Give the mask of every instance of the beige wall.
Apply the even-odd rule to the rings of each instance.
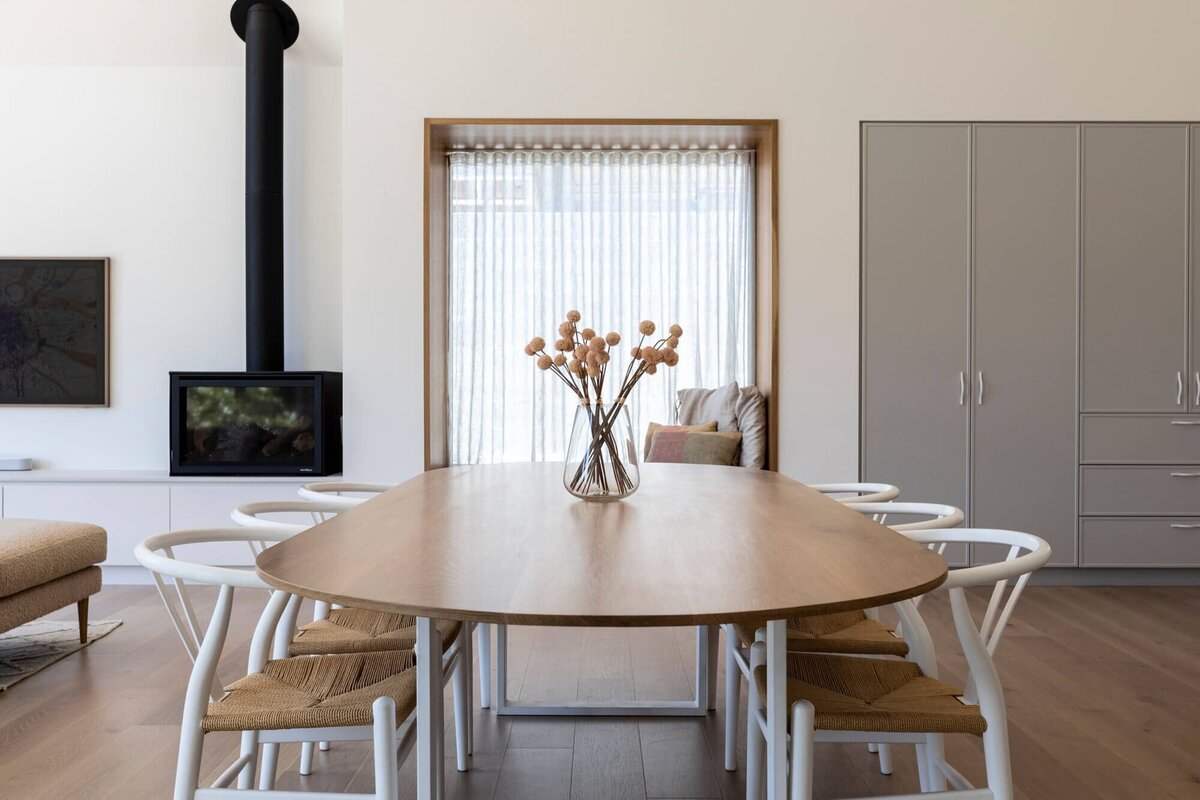
[[[714,0],[646,0],[398,3],[393,0],[354,0],[345,5],[344,116],[344,363],[348,384],[346,419],[348,474],[381,480],[406,478],[422,468],[422,118],[428,116],[627,117],[747,117],[780,119],[781,371],[781,469],[801,479],[852,479],[857,468],[858,123],[869,119],[1200,119],[1200,52],[1194,41],[1200,26],[1200,3],[1013,0],[986,2],[718,2]]]

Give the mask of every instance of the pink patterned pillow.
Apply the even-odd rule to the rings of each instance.
[[[677,431],[663,429],[656,433],[652,440],[648,462],[702,464],[731,466],[738,463],[737,457],[742,437],[741,432],[699,432]]]

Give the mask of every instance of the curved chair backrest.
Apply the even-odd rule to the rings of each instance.
[[[934,591],[948,590],[956,632],[971,671],[965,694],[968,702],[986,701],[1003,706],[1002,693],[992,658],[1017,602],[1032,574],[1048,562],[1052,551],[1049,544],[1033,534],[997,529],[957,529],[911,531],[905,535],[915,541],[932,546],[960,543],[1001,545],[1009,548],[1005,560],[996,563],[951,569],[945,582]],[[936,675],[936,660],[928,631],[916,608],[916,603],[910,600],[895,604],[901,617],[906,639],[912,647],[911,656],[931,675]],[[977,625],[970,609],[964,588],[992,585],[992,591],[982,622]],[[1005,596],[1011,580],[1012,587]]]
[[[344,510],[356,506],[369,499],[360,495],[376,495],[391,489],[394,485],[386,484],[351,482],[314,482],[302,486],[298,491],[299,495],[306,500],[327,503],[338,506]]]
[[[200,658],[206,634],[198,619],[188,591],[187,582],[221,587],[218,605],[209,628],[215,622],[223,626],[219,636],[222,640],[228,620],[233,588],[270,589],[253,570],[216,566],[187,560],[176,556],[176,548],[205,543],[260,540],[274,542],[289,538],[292,534],[280,531],[254,530],[243,528],[185,530],[152,535],[135,547],[135,557],[152,575],[165,608],[193,664]],[[222,684],[215,672],[210,694],[215,700],[223,694]],[[269,605],[282,607],[288,598],[284,593],[276,592]],[[167,589],[167,579],[171,582],[173,591]],[[262,639],[256,631],[255,641]]]
[[[911,516],[926,516],[930,519],[909,522],[888,524],[892,529],[901,532],[935,529],[942,529],[956,527],[964,521],[964,513],[956,507],[944,504],[915,502],[865,502],[849,504],[852,509],[866,515],[870,515],[883,524],[890,515]]]
[[[840,503],[855,504],[867,502],[885,502],[893,500],[898,497],[900,492],[899,488],[893,485],[882,483],[871,483],[854,482],[850,483],[809,484],[809,488],[824,494],[850,494],[850,497],[836,498]]]

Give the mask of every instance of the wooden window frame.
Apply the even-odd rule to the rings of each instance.
[[[431,358],[431,353],[445,353],[448,340],[448,235],[449,211],[447,154],[456,150],[499,146],[586,147],[636,146],[648,148],[732,147],[755,150],[755,383],[766,398],[768,422],[768,470],[778,470],[778,388],[778,120],[764,119],[425,118],[424,125],[424,458],[425,470],[448,466],[448,389],[445,357]]]

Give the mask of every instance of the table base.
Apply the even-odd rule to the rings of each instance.
[[[497,625],[496,657],[497,669],[496,714],[511,716],[634,716],[695,717],[704,716],[715,707],[716,693],[716,663],[719,626],[696,626],[696,677],[694,698],[685,700],[635,700],[601,701],[577,700],[560,703],[548,702],[510,703],[507,693],[507,662],[508,658],[507,625]]]

